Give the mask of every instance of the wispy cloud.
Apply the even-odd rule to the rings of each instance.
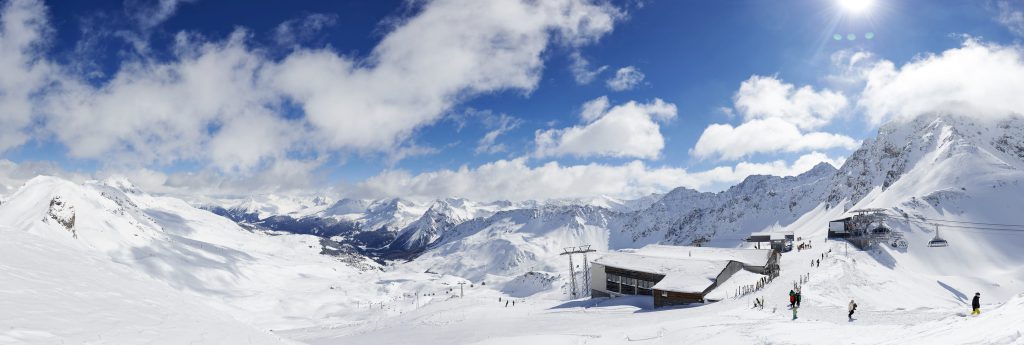
[[[627,66],[617,70],[614,76],[606,81],[606,84],[608,88],[614,91],[623,91],[632,89],[641,84],[645,78],[645,75],[633,66]]]

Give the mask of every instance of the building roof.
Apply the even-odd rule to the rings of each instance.
[[[756,284],[764,276],[759,274],[744,270],[740,270],[735,273],[725,282],[721,282],[711,291],[705,295],[705,299],[712,300],[724,300],[735,294],[738,287]]]
[[[647,256],[673,259],[696,260],[713,260],[736,261],[741,263],[746,266],[766,266],[771,256],[771,249],[747,249],[725,248],[659,245],[649,245],[638,249],[624,250],[623,252]]]
[[[716,277],[729,265],[729,260],[709,260],[690,258],[680,258],[652,256],[626,252],[610,252],[594,261],[596,264],[635,271],[665,275],[663,279],[653,286],[654,289],[688,293],[702,293],[715,281]]]

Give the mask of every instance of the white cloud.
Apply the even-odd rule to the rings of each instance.
[[[1024,11],[1022,11],[1021,7],[1024,3],[1019,0],[997,0],[995,2],[997,14],[996,20],[1003,25],[1013,33],[1019,36],[1024,36]]]
[[[719,167],[706,171],[693,174],[702,184],[701,186],[730,186],[740,182],[747,177],[753,175],[795,176],[808,171],[820,163],[826,163],[838,169],[845,161],[845,157],[831,158],[821,152],[812,152],[801,156],[791,164],[783,160],[779,160],[761,163],[741,162],[732,167],[726,166]]]
[[[936,113],[963,115],[989,119],[1024,114],[1024,66],[1024,52],[1020,46],[1006,46],[984,43],[968,38],[961,47],[944,51],[937,55],[927,55],[898,67],[890,61],[879,61],[866,74],[866,86],[857,105],[865,110],[872,125],[894,119],[909,119],[923,114]]]
[[[170,164],[183,160],[207,162],[225,171],[250,169],[264,159],[280,158],[295,144],[300,134],[299,126],[276,115],[275,103],[277,98],[261,80],[259,72],[268,62],[246,47],[247,32],[237,30],[227,41],[220,43],[197,42],[185,34],[178,34],[175,61],[162,64],[139,62],[127,63],[107,84],[97,87],[75,77],[63,76],[44,99],[43,111],[46,116],[46,127],[58,140],[66,145],[70,156],[80,158],[114,157],[113,161],[128,161],[143,164]]]
[[[728,124],[711,124],[704,131],[690,153],[700,159],[715,157],[728,160],[733,160],[757,154],[771,154],[783,152],[801,152],[834,148],[855,149],[858,145],[857,141],[845,135],[813,131],[832,122],[849,101],[842,94],[828,89],[817,91],[808,86],[799,87],[783,82],[777,78],[756,75],[743,82],[733,98],[735,111],[743,116],[742,123],[735,126]]]
[[[645,75],[633,66],[627,66],[617,70],[614,77],[613,77],[605,81],[608,88],[614,91],[623,91],[631,89],[637,86],[645,79]]]
[[[599,75],[609,67],[607,65],[603,65],[591,70],[589,61],[578,52],[573,52],[570,56],[571,63],[570,68],[576,82],[581,85],[585,85],[590,83]]]
[[[755,119],[778,118],[794,124],[803,129],[812,129],[821,127],[831,122],[848,103],[847,99],[840,93],[829,90],[816,91],[809,86],[797,88],[792,84],[785,83],[774,77],[759,76],[755,75],[742,83],[734,98],[735,108],[744,115],[745,120],[749,121]]]
[[[654,159],[658,158],[664,146],[664,139],[660,131],[659,122],[671,121],[677,114],[676,105],[657,99],[649,103],[638,103],[633,101],[610,108],[606,96],[585,103],[581,114],[584,124],[562,129],[551,129],[537,132],[535,138],[537,148],[534,156],[542,157],[570,155],[580,157],[594,156],[631,157]]]
[[[46,85],[53,66],[41,57],[48,33],[49,23],[45,15],[46,9],[41,2],[22,0],[13,0],[1,3],[0,16],[0,153],[22,144],[30,138],[25,128],[32,123],[33,108],[32,95]]]
[[[492,154],[504,152],[508,149],[504,144],[496,143],[498,137],[518,127],[522,124],[522,120],[503,114],[487,117],[484,121],[486,127],[490,129],[478,142],[475,153],[479,154],[483,153]]]
[[[804,133],[795,125],[779,118],[768,118],[749,121],[734,127],[728,124],[711,124],[703,132],[691,153],[698,158],[704,159],[714,156],[729,160],[737,159],[759,153],[796,152],[834,148],[856,149],[859,145],[857,141],[849,137],[843,135],[821,132],[814,132]]]
[[[148,166],[192,162],[224,172],[246,173],[252,169],[266,169],[296,153],[302,156],[325,156],[337,153],[385,153],[392,157],[424,152],[408,142],[415,129],[430,124],[455,105],[478,94],[507,90],[532,91],[539,81],[545,49],[556,43],[575,49],[608,33],[622,14],[608,3],[585,0],[555,0],[542,2],[439,0],[424,3],[413,15],[398,22],[366,58],[343,56],[330,49],[297,49],[278,62],[250,45],[249,32],[240,28],[223,40],[210,40],[196,34],[178,33],[170,60],[128,56],[111,78],[98,84],[75,72],[76,68],[51,64],[39,50],[48,44],[45,7],[36,0],[9,1],[0,16],[4,24],[0,37],[0,121],[0,151],[20,145],[28,139],[27,132],[53,139],[67,147],[70,157],[103,160],[105,164]],[[131,15],[146,16],[145,31],[170,17],[183,1],[162,0],[152,7],[133,2],[125,5]],[[282,116],[294,106],[304,110],[300,116]]]
[[[126,9],[139,24],[143,30],[148,30],[154,28],[168,19],[176,12],[181,4],[196,1],[194,0],[157,0],[154,4],[150,1],[140,0],[126,0],[125,5]]]
[[[288,46],[302,43],[312,38],[321,31],[336,24],[338,16],[334,14],[313,13],[303,17],[286,21],[280,24],[275,28],[273,36],[275,42],[280,45]]]
[[[431,123],[460,100],[477,94],[509,89],[532,91],[536,86],[543,66],[542,53],[553,40],[571,45],[586,44],[610,31],[618,13],[613,7],[577,0],[532,2],[510,1],[446,1],[429,2],[419,13],[406,21],[384,38],[365,63],[357,63],[327,50],[302,50],[294,53],[270,71],[269,75],[278,91],[302,104],[316,140],[337,149],[374,150],[392,147],[418,127]]]
[[[566,198],[580,198],[604,195],[623,198],[633,198],[656,193],[662,193],[681,186],[703,190],[710,188],[720,188],[740,182],[749,175],[766,174],[789,176],[803,173],[819,163],[824,162],[837,166],[842,164],[843,158],[830,158],[823,154],[815,152],[802,156],[790,165],[781,160],[767,163],[740,163],[734,166],[725,166],[691,174],[686,169],[666,167],[649,167],[639,160],[620,165],[589,164],[585,165],[565,166],[552,162],[536,167],[527,166],[527,159],[500,160],[472,168],[464,166],[456,170],[439,170],[415,175],[403,170],[386,171],[372,177],[357,185],[353,196],[377,198],[397,196],[415,198],[461,197],[477,200],[536,200]]]

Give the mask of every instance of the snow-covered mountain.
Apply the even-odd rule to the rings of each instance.
[[[1024,287],[1024,230],[1005,224],[1024,224],[1024,215],[1019,210],[1024,190],[1024,120],[1016,117],[987,123],[951,115],[933,115],[885,125],[838,169],[824,163],[793,177],[752,176],[728,190],[708,194],[680,187],[662,196],[631,203],[613,200],[478,203],[461,199],[443,199],[424,204],[403,199],[314,201],[279,215],[253,201],[230,207],[205,207],[231,218],[220,217],[175,198],[150,195],[123,179],[76,183],[53,177],[36,177],[8,195],[0,207],[0,277],[7,287],[0,292],[0,310],[33,310],[28,317],[0,312],[5,324],[24,331],[0,333],[0,338],[42,343],[47,334],[29,331],[43,328],[59,339],[74,343],[93,341],[80,325],[87,319],[118,343],[141,343],[155,329],[170,342],[205,341],[275,343],[283,341],[267,329],[296,328],[334,333],[336,325],[365,325],[368,320],[401,320],[425,303],[441,303],[463,284],[488,284],[477,293],[522,298],[564,298],[566,259],[558,255],[564,247],[589,244],[600,252],[660,243],[740,247],[742,239],[752,231],[785,229],[808,241],[837,249],[835,243],[824,243],[826,223],[858,208],[883,208],[895,215],[888,223],[911,244],[906,248],[884,247],[835,258],[805,286],[811,307],[840,309],[853,297],[875,312],[897,313],[924,308],[960,308],[970,292],[981,292],[990,303],[1012,301],[1000,315],[1013,315]],[[784,284],[772,284],[764,293],[779,296],[821,251],[784,254]],[[441,318],[445,312],[434,307],[435,314],[418,314],[411,322],[440,328],[463,321]],[[930,248],[923,245],[936,234],[930,223],[941,223],[949,248]],[[722,303],[715,313],[736,313],[740,300]],[[355,335],[382,332],[376,329],[342,329]],[[411,258],[382,265],[370,258]],[[922,332],[914,339],[939,339]]]
[[[565,260],[558,255],[564,247],[589,244],[598,250],[634,248],[653,243],[736,247],[752,232],[787,228],[804,232],[811,238],[821,235],[829,219],[841,218],[849,209],[882,208],[924,222],[928,219],[1016,224],[1024,224],[1024,216],[1015,210],[1024,193],[1024,121],[1016,117],[994,124],[976,122],[952,115],[923,116],[907,123],[891,123],[880,128],[878,137],[867,141],[838,169],[824,163],[794,177],[752,176],[730,189],[717,193],[704,193],[684,188],[675,189],[648,207],[634,212],[620,212],[601,207],[571,205],[542,207],[501,212],[487,218],[467,221],[452,227],[449,222],[433,222],[452,228],[436,238],[426,251],[410,264],[434,271],[479,280],[489,275],[514,276],[537,270],[560,272]],[[1012,249],[1024,244],[1019,234],[1002,232],[971,233],[952,228],[947,238],[954,242],[967,242],[947,251],[920,251],[933,234],[933,230],[920,224],[892,221],[891,226],[907,236],[915,255],[904,255],[907,251],[881,254],[891,261],[893,256],[925,271],[939,273],[956,266],[970,272],[969,267],[996,267],[1024,260],[1011,257]],[[966,256],[985,256],[985,264],[961,259]],[[1009,289],[997,294],[1006,297]],[[1019,269],[1007,274],[1020,275]]]
[[[453,198],[435,200],[423,215],[402,229],[397,238],[387,246],[388,256],[395,257],[407,257],[417,254],[436,241],[446,232],[467,221],[478,218],[488,217],[500,211],[514,208],[514,204],[506,202],[476,203],[465,199]]]

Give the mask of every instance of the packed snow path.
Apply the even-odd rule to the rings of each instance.
[[[507,296],[493,290],[480,288],[467,290],[466,297],[436,301],[398,316],[360,324],[297,329],[277,334],[313,344],[356,343],[401,344],[521,344],[525,343],[562,344],[724,344],[728,343],[759,344],[776,343],[799,344],[841,343],[846,344],[894,344],[947,342],[954,338],[956,343],[1005,344],[1021,343],[1019,322],[1024,321],[1024,297],[1014,298],[1005,306],[985,305],[980,317],[965,317],[967,306],[903,308],[899,305],[927,305],[930,295],[919,296],[915,301],[913,288],[904,295],[878,294],[856,299],[859,306],[852,322],[847,319],[846,305],[850,298],[842,293],[847,289],[863,289],[885,273],[871,253],[852,250],[846,256],[843,242],[825,242],[823,232],[814,231],[800,235],[812,248],[783,254],[783,274],[762,290],[739,298],[694,307],[650,309],[650,300],[644,297],[564,301],[552,299],[517,299],[515,307],[504,307]],[[808,272],[811,278],[802,285],[802,302],[794,321],[788,305],[788,291]],[[764,309],[753,309],[754,297],[766,297]],[[809,264],[831,248],[832,252],[817,267]]]

